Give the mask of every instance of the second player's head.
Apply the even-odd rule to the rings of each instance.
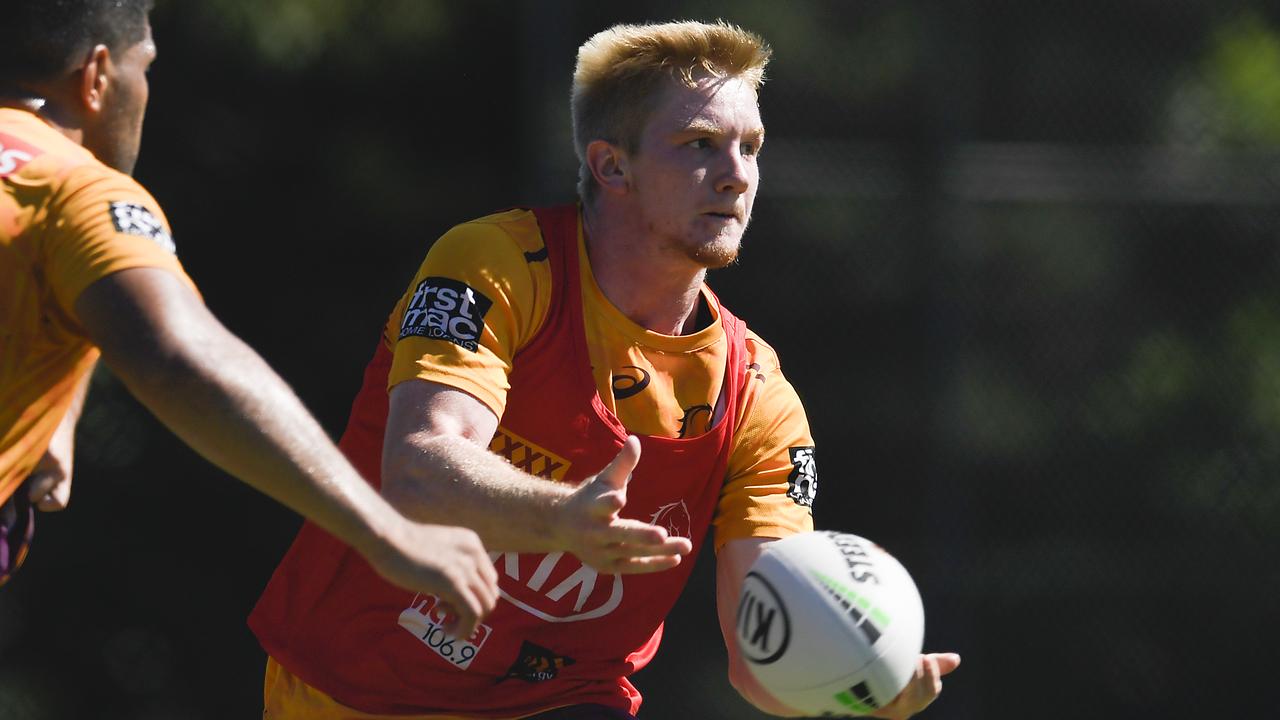
[[[4,40],[0,45],[0,97],[33,101],[53,123],[81,133],[83,144],[109,166],[131,173],[138,153],[148,91],[146,71],[155,55],[148,17],[154,0],[6,0],[4,10]]]

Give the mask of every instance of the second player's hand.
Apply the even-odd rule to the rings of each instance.
[[[668,536],[666,529],[637,520],[618,517],[625,505],[627,485],[640,457],[640,445],[638,439],[631,435],[611,462],[596,475],[586,479],[559,507],[560,520],[557,524],[563,546],[589,566],[606,573],[641,573],[663,571],[677,566],[692,549],[691,539]]]
[[[387,532],[378,548],[364,553],[373,568],[388,581],[405,588],[438,596],[451,612],[446,629],[456,637],[470,637],[479,622],[493,610],[497,600],[497,573],[478,536],[471,530],[458,527],[415,523],[406,520]]]
[[[70,501],[72,476],[71,472],[70,453],[61,456],[52,447],[46,452],[33,470],[26,483],[26,490],[29,494],[29,499],[39,510],[49,512],[65,510]]]

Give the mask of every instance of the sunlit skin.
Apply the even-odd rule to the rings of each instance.
[[[198,453],[226,471],[300,513],[351,545],[385,579],[410,591],[437,594],[447,611],[446,630],[457,636],[468,636],[497,603],[496,571],[475,531],[459,527],[414,523],[401,515],[354,469],[279,376],[255,352],[227,330],[180,277],[163,268],[143,266],[106,274],[82,290],[72,309],[89,343],[100,348],[103,361],[138,400]],[[105,44],[92,45],[56,78],[20,82],[0,96],[0,106],[25,109],[114,169],[131,175],[138,156],[149,89],[147,72],[157,55],[149,24],[138,42],[114,51]],[[64,419],[31,480],[31,499],[44,511],[64,508],[70,496],[73,431],[82,394]]]
[[[759,182],[758,155],[764,139],[764,130],[757,104],[756,93],[740,78],[701,81],[696,89],[672,84],[646,125],[636,153],[631,156],[632,188],[644,227],[662,252],[704,268],[724,267],[735,260],[749,220]]]
[[[143,39],[113,57],[102,45],[100,50],[105,52],[104,61],[99,61],[99,72],[105,76],[105,87],[101,90],[99,112],[84,123],[82,144],[105,164],[127,174],[132,174],[140,149],[144,117],[149,95],[148,70],[158,55],[149,24]]]
[[[35,112],[61,133],[90,151],[104,164],[123,173],[132,174],[139,154],[145,111],[149,96],[147,73],[158,53],[148,23],[143,38],[124,49],[114,52],[105,45],[99,44],[86,51],[86,55],[77,59],[75,71],[48,81],[26,83],[15,96],[0,95],[0,107],[16,107]]]
[[[587,163],[600,186],[595,202],[585,212],[592,269],[604,294],[631,319],[652,330],[672,335],[683,333],[707,270],[728,265],[736,259],[751,214],[759,182],[758,156],[765,136],[754,89],[743,79],[707,77],[691,87],[672,80],[660,94],[633,151],[599,140],[587,145]]]
[[[587,243],[592,271],[604,295],[631,320],[653,331],[674,335],[691,332],[697,298],[707,271],[735,261],[751,214],[760,178],[758,161],[765,134],[754,90],[739,78],[703,78],[693,88],[673,81],[663,90],[632,151],[600,139],[586,148],[587,164],[598,184],[596,196],[585,208]],[[921,654],[913,679],[894,701],[874,713],[875,717],[901,720],[921,711],[939,696],[943,678],[958,666],[961,658],[953,653]],[[764,540],[731,540],[717,555],[717,589],[720,620],[732,650],[735,604],[742,577],[760,551]],[[730,651],[731,679],[738,690],[757,706],[781,717],[802,715],[768,695]]]

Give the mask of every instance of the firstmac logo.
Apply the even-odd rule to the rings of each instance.
[[[399,334],[400,339],[412,336],[446,340],[473,352],[478,349],[479,339],[484,327],[484,317],[492,305],[492,301],[463,282],[443,277],[427,277],[418,284],[405,309]]]

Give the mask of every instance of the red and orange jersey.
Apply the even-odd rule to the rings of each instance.
[[[532,212],[513,209],[456,226],[435,243],[389,319],[384,334],[395,350],[389,386],[415,377],[456,387],[478,398],[500,418],[504,411],[514,357],[536,336],[548,314],[551,278],[541,234]],[[714,296],[704,290],[703,299],[711,322],[691,335],[673,336],[653,332],[631,321],[607,299],[593,278],[579,224],[578,249],[587,348],[599,397],[631,433],[674,438],[694,437],[709,430],[724,377],[727,345]],[[811,506],[816,485],[812,438],[801,402],[781,370],[775,351],[758,336],[749,332],[746,347],[753,378],[746,392],[715,522],[717,549],[730,539],[753,537],[781,537],[812,529]]]
[[[95,281],[117,271],[137,267],[167,268],[190,284],[174,253],[169,227],[156,201],[134,180],[101,164],[91,153],[26,111],[0,108],[0,502],[9,497],[44,453],[54,431],[68,410],[78,380],[91,368],[99,353],[86,338],[73,309],[81,292]]]

